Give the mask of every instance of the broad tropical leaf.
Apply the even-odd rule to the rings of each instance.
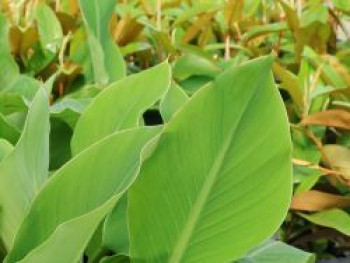
[[[81,116],[76,126],[72,141],[72,148],[73,154],[78,153],[93,143],[114,132],[125,129],[137,127],[139,120],[144,112],[164,96],[170,86],[171,76],[169,64],[165,62],[155,67],[144,71],[138,74],[132,75],[117,82],[111,85],[98,95]]]
[[[138,179],[129,191],[129,205],[130,251],[132,260],[146,262],[226,262],[237,259],[274,233],[281,223],[288,209],[291,195],[291,146],[287,118],[277,90],[273,83],[270,71],[272,63],[272,57],[265,57],[227,70],[211,84],[201,89],[181,111],[166,125],[163,133],[153,154],[144,164]],[[264,132],[259,137],[257,133],[263,126]]]

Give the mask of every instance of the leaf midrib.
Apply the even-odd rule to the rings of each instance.
[[[255,90],[246,103],[246,104],[236,123],[231,129],[218,154],[211,168],[208,176],[189,214],[189,216],[175,246],[173,251],[169,259],[168,263],[176,263],[180,262],[187,248],[188,244],[203,208],[204,207],[212,189],[218,175],[221,169],[230,146],[237,129],[250,104],[253,100],[257,93]]]

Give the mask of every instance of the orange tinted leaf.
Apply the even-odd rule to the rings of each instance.
[[[325,145],[323,148],[324,155],[327,157],[324,161],[329,162],[330,167],[335,170],[339,171],[344,177],[345,179],[350,180],[350,150],[346,147],[339,145]]]
[[[286,90],[289,93],[293,100],[296,105],[301,109],[303,108],[303,103],[304,105],[303,99],[303,95],[301,91],[298,87],[298,77],[291,72],[284,68],[279,64],[276,61],[273,65],[273,72],[279,79],[282,83],[281,88]]]
[[[205,13],[198,18],[191,27],[188,28],[185,34],[182,39],[183,44],[184,43],[188,43],[192,40],[203,30],[210,24],[214,16],[214,13]]]
[[[341,129],[350,130],[350,112],[349,112],[345,110],[326,110],[328,111],[318,112],[313,114],[305,117],[302,121],[301,123],[305,125],[315,125],[322,126],[333,127]]]
[[[236,23],[240,21],[242,17],[244,8],[244,0],[229,0],[226,5],[225,12],[226,21],[228,28],[231,28],[232,27],[234,23]]]
[[[292,210],[311,211],[320,211],[329,209],[334,208],[343,208],[350,207],[350,198],[342,196],[323,192],[314,190],[309,191],[301,194],[295,195],[292,199],[291,208]]]

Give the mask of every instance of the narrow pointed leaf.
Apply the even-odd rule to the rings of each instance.
[[[116,3],[114,0],[106,0],[102,1],[98,0],[81,0],[79,1],[88,36],[90,53],[95,80],[101,84],[106,84],[120,79],[126,75],[126,68],[124,60],[119,49],[115,44],[109,32],[109,24],[113,14]]]
[[[90,147],[74,158],[53,175],[34,201],[28,214],[18,232],[13,249],[7,259],[7,263],[18,262],[24,258],[23,262],[40,262],[39,258],[51,262],[65,262],[70,263],[77,262],[77,257],[81,256],[90,238],[103,218],[112,208],[115,203],[113,199],[118,197],[126,191],[137,175],[141,160],[141,152],[145,145],[160,132],[160,127],[147,128],[145,127],[113,134]]]
[[[342,233],[348,236],[350,236],[350,215],[344,211],[339,209],[332,209],[330,210],[324,211],[316,213],[310,215],[304,214],[299,214],[299,215],[313,223],[319,225],[330,228],[333,228]]]
[[[83,250],[87,245],[87,244],[98,225],[106,215],[113,207],[117,201],[117,197],[113,197],[112,199],[107,201],[107,202],[91,212],[63,223],[62,223],[48,239],[30,253],[22,260],[18,261],[21,263],[33,263],[50,261],[50,263],[59,263],[63,262],[72,263],[78,262],[82,258]],[[69,238],[69,242],[67,242],[67,238]]]
[[[55,13],[49,6],[44,3],[41,3],[37,6],[35,15],[36,21],[38,25],[38,29],[40,37],[41,44],[43,49],[50,51],[54,53],[57,52],[61,45],[63,40],[63,31],[59,21]]]
[[[0,163],[0,205],[2,209],[0,216],[0,234],[7,248],[11,247],[16,232],[26,213],[33,198],[41,188],[47,177],[48,172],[49,158],[49,106],[47,93],[43,89],[39,89],[30,107],[24,130],[17,144],[11,154]]]
[[[0,91],[1,91],[9,87],[19,75],[19,68],[11,54],[9,39],[9,24],[4,14],[0,14],[0,54],[1,58],[0,63]]]

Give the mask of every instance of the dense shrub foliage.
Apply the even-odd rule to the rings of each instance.
[[[164,262],[311,263],[315,260],[349,256],[350,232],[350,182],[350,3],[346,0],[260,0],[122,0],[34,0],[18,1],[0,0],[0,259],[6,263],[147,262]]]

